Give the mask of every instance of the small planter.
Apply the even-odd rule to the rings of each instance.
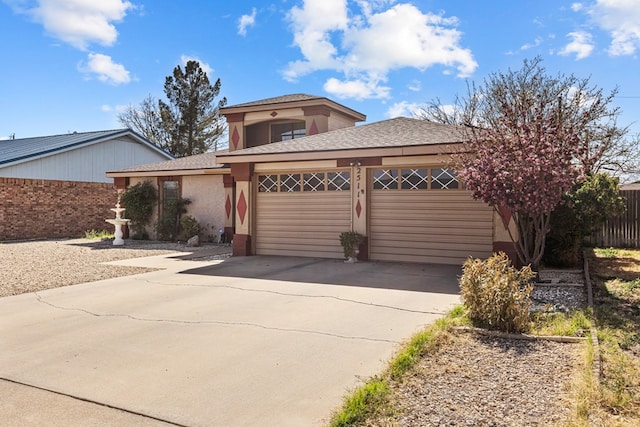
[[[359,251],[359,245],[364,242],[364,236],[354,231],[348,231],[340,234],[340,242],[343,248],[344,255],[346,263],[353,263],[357,262],[357,258]]]

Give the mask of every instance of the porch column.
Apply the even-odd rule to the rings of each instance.
[[[235,232],[234,225],[235,213],[234,182],[233,177],[230,175],[223,175],[223,180],[225,199],[225,212],[224,235],[224,242],[226,243],[231,241]]]
[[[493,252],[497,253],[501,251],[505,253],[510,258],[513,265],[519,268],[522,267],[517,255],[515,244],[511,239],[509,232],[510,230],[514,238],[518,238],[518,230],[512,218],[512,215],[508,208],[502,207],[500,214],[495,208],[493,214]]]
[[[233,164],[231,167],[231,174],[235,182],[235,231],[233,239],[233,246],[232,250],[233,256],[245,256],[252,255],[252,249],[251,234],[252,232],[253,198],[251,181],[253,169],[253,163],[244,163],[242,164]]]

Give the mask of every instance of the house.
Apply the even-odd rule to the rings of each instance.
[[[0,141],[0,177],[89,182],[113,182],[104,174],[108,171],[162,160],[173,159],[171,155],[130,129],[87,132],[6,140]]]
[[[221,111],[229,124],[229,151],[216,155],[215,162],[208,165],[209,173],[221,173],[224,196],[216,202],[224,208],[226,234],[233,237],[233,255],[276,255],[342,258],[339,233],[354,230],[366,236],[358,257],[364,260],[459,264],[469,257],[488,257],[495,250],[512,251],[513,247],[504,225],[491,207],[474,199],[458,179],[451,165],[451,154],[460,150],[463,135],[457,127],[408,118],[398,118],[355,126],[366,119],[365,115],[324,97],[302,94],[294,94],[224,107]],[[174,171],[185,182],[187,170]]]
[[[225,221],[230,222],[230,213],[225,212],[225,182],[230,182],[230,168],[217,162],[216,157],[222,152],[210,152],[166,161],[149,164],[108,172],[107,176],[114,179],[115,184],[120,190],[140,182],[149,181],[158,189],[158,207],[155,211],[151,223],[156,222],[169,201],[183,198],[191,201],[187,208],[188,214],[196,218],[201,225],[205,227],[205,237],[220,239],[219,232],[221,227],[224,240],[229,242],[233,235],[231,227],[224,235]]]
[[[104,175],[108,170],[174,158],[130,129],[113,130],[5,140],[0,142],[0,240],[75,237],[83,235],[86,231],[107,229],[104,219],[114,214],[110,210],[117,201],[116,189],[111,180]]]

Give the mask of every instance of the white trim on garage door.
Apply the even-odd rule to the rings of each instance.
[[[258,175],[257,187],[255,248],[257,255],[272,255],[335,258],[342,258],[342,250],[339,240],[340,233],[350,229],[351,194],[350,187],[350,172],[345,170],[333,171],[288,172]]]
[[[472,199],[469,192],[460,188],[454,172],[447,168],[407,167],[399,167],[390,169],[373,169],[369,175],[370,207],[369,221],[370,237],[370,259],[384,261],[459,264],[470,256],[485,258],[491,255],[493,247],[493,211],[488,205]]]

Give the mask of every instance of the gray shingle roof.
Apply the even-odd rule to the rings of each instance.
[[[313,95],[303,94],[291,94],[289,95],[279,96],[250,102],[233,105],[224,107],[225,108],[237,108],[248,107],[277,104],[283,103],[287,103],[299,101],[303,101],[317,99],[323,99],[324,97],[317,96]]]
[[[0,166],[6,164],[18,162],[71,149],[84,145],[88,145],[128,134],[145,143],[170,157],[170,155],[159,148],[130,129],[118,129],[111,130],[63,134],[59,135],[15,139],[11,140],[0,140]]]
[[[167,161],[148,164],[137,166],[116,171],[111,171],[107,173],[116,172],[146,172],[169,171],[194,170],[223,168],[225,166],[216,162],[216,156],[227,153],[225,149],[224,151],[212,152],[189,156]]]
[[[457,143],[462,142],[463,138],[462,128],[450,125],[435,123],[424,120],[401,117],[359,126],[349,127],[292,140],[285,141],[234,151],[227,154],[229,156],[256,155],[265,154],[311,152],[395,147]]]

